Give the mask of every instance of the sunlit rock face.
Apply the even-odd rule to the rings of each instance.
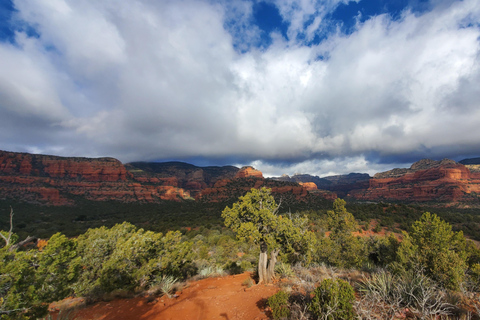
[[[263,178],[263,176],[262,172],[250,166],[245,166],[240,169],[236,175],[235,178],[245,178],[252,177]]]
[[[121,162],[112,158],[94,158],[62,157],[0,151],[0,197],[5,199],[9,198],[18,199],[29,202],[50,205],[70,205],[75,203],[71,196],[79,196],[89,200],[101,201],[114,200],[126,202],[140,201],[147,202],[153,202],[161,200],[177,200],[190,198],[189,192],[176,186],[176,178],[166,179],[157,179],[153,177],[151,180],[137,181]]]
[[[471,172],[465,165],[446,159],[439,161],[424,159],[415,163],[408,169],[394,169],[389,171],[376,174],[369,182],[369,187],[365,190],[356,190],[349,195],[360,200],[383,201],[397,201],[430,202],[436,201],[445,202],[467,202],[478,200],[476,195],[480,190],[480,174]]]
[[[318,190],[318,189],[316,184],[312,182],[300,182],[299,184],[303,187],[308,191],[311,191]]]
[[[190,164],[178,162],[153,163],[143,162],[124,164],[114,158],[96,158],[62,157],[0,151],[0,199],[14,199],[46,205],[73,205],[79,198],[96,201],[149,202],[195,200],[218,202],[238,198],[253,188],[269,187],[276,196],[303,202],[315,189],[313,185],[302,186],[293,182],[279,182],[263,178],[262,172],[252,167],[237,168],[232,166],[216,167],[198,167]],[[333,199],[337,196],[333,193],[318,191],[314,196]]]

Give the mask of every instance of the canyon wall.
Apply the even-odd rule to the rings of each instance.
[[[308,196],[313,186],[303,187],[296,183],[291,184],[264,179],[262,173],[252,167],[237,168],[232,166],[216,167],[198,167],[190,164],[179,162],[152,163],[146,162],[137,162],[124,165],[118,160],[111,158],[94,158],[64,157],[0,151],[0,199],[11,199],[47,205],[72,205],[84,199],[96,201],[150,202],[194,200],[209,201],[222,201],[243,195],[252,188],[271,187],[275,194],[281,194],[300,201]],[[315,196],[335,197],[333,195],[316,191]]]
[[[480,194],[480,173],[476,172],[472,172],[464,165],[448,159],[437,161],[427,159],[423,159],[413,164],[410,168],[400,169],[394,169],[386,172],[378,173],[369,181],[369,185],[367,189],[362,189],[352,190],[349,195],[358,200],[381,201],[424,202],[478,202],[478,194]]]

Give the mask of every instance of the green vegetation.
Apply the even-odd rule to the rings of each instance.
[[[313,292],[314,295],[309,309],[319,318],[327,320],[351,320],[355,318],[355,314],[352,303],[355,300],[354,291],[351,285],[347,282],[341,279],[324,279],[321,283]]]
[[[288,300],[289,296],[286,292],[282,291],[279,291],[268,299],[267,304],[271,309],[272,311],[273,319],[287,319],[290,315],[290,311],[288,307]]]
[[[321,240],[321,246],[324,250],[320,255],[330,264],[342,267],[359,267],[366,261],[366,250],[365,241],[358,237],[353,236],[352,232],[357,231],[358,227],[357,223],[352,214],[347,211],[345,207],[346,202],[341,199],[336,199],[333,205],[334,209],[327,212],[327,218],[328,230],[332,230],[330,236]]]
[[[181,221],[173,220],[163,232],[150,229],[160,224],[154,219],[156,207],[148,205],[127,207],[145,210],[137,219],[149,218],[149,223],[141,223],[137,226],[130,222],[117,223],[111,226],[96,226],[103,221],[95,217],[96,213],[111,223],[121,216],[109,220],[109,211],[88,213],[70,223],[83,226],[87,222],[96,224],[82,232],[77,231],[76,238],[57,232],[50,234],[45,246],[17,246],[19,239],[25,239],[24,232],[19,236],[18,230],[34,231],[29,224],[18,228],[15,220],[23,215],[17,207],[11,233],[10,208],[4,210],[0,254],[0,319],[29,319],[44,316],[48,303],[70,296],[82,296],[91,301],[144,292],[172,296],[187,278],[229,274],[258,270],[259,283],[282,277],[282,286],[290,286],[290,290],[283,290],[268,300],[274,318],[317,319],[387,319],[408,309],[412,318],[427,319],[451,315],[465,300],[470,302],[469,313],[480,305],[469,297],[480,294],[480,249],[472,242],[465,239],[464,234],[439,216],[426,212],[420,215],[403,233],[401,241],[391,233],[384,236],[357,236],[360,223],[373,230],[375,225],[356,220],[350,209],[358,206],[347,206],[345,201],[338,199],[328,208],[291,214],[285,212],[283,200],[276,201],[267,188],[251,191],[234,203],[228,204],[205,205],[203,214],[224,223],[225,227],[215,223],[206,227],[197,216],[198,225],[183,220],[178,231],[168,229]],[[417,216],[418,207],[374,205],[366,205],[393,216],[403,210]],[[194,212],[190,202],[171,204],[172,211],[184,219]],[[39,216],[54,221],[58,217],[51,212]],[[180,213],[178,208],[191,208],[191,212]],[[353,286],[357,291],[357,300],[354,295]],[[253,285],[252,280],[244,285]]]
[[[270,189],[262,188],[261,190],[253,189],[232,206],[232,208],[226,207],[221,216],[225,219],[225,225],[230,228],[236,233],[239,240],[260,246],[260,252],[258,266],[259,282],[270,283],[274,275],[275,265],[277,261],[277,257],[281,250],[292,259],[298,259],[300,253],[304,260],[309,260],[312,252],[315,239],[313,233],[307,230],[307,220],[300,218],[294,219],[277,215],[280,205],[277,205],[271,193]],[[268,251],[270,251],[270,258],[268,261]]]
[[[16,314],[21,318],[29,319],[44,314],[49,303],[64,298],[74,292],[72,286],[77,281],[79,273],[79,266],[76,259],[76,240],[71,240],[60,234],[55,234],[50,240],[48,245],[41,251],[34,250],[22,251],[10,250],[11,244],[0,249],[0,275],[0,314],[3,319],[13,319]]]
[[[453,232],[451,226],[434,214],[426,212],[420,219],[413,224],[409,232],[404,232],[404,238],[398,249],[398,257],[397,268],[403,271],[413,271],[422,270],[424,274],[436,281],[447,288],[452,289],[458,289],[463,280],[467,265],[466,241],[462,232]]]

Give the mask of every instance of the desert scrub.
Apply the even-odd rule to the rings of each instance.
[[[270,308],[271,308],[273,317],[275,319],[287,319],[290,315],[290,313],[288,301],[289,295],[284,291],[279,291],[268,299],[267,303]]]
[[[294,276],[295,274],[292,269],[290,265],[282,262],[282,263],[277,264],[275,267],[275,272],[282,278],[289,278]]]
[[[242,282],[242,286],[246,286],[248,288],[252,287],[254,284],[254,282],[250,277],[246,279]]]
[[[384,319],[392,317],[403,309],[408,308],[417,318],[424,319],[433,319],[436,317],[444,317],[450,315],[459,301],[458,296],[453,292],[447,291],[432,280],[420,272],[406,272],[399,275],[393,275],[389,272],[381,271],[382,272],[372,274],[370,278],[363,280],[359,285],[359,290],[362,294],[362,298],[357,304],[357,311],[359,315],[371,314],[373,311]]]
[[[199,274],[201,278],[205,278],[217,276],[221,276],[225,275],[225,272],[222,267],[220,267],[206,266],[200,270]]]
[[[318,318],[328,320],[347,320],[354,319],[355,315],[352,304],[355,299],[353,287],[349,283],[341,279],[324,279],[321,283],[314,291],[310,309]]]
[[[359,283],[359,291],[365,294],[370,296],[375,297],[376,300],[380,300],[386,303],[392,303],[394,299],[398,296],[397,291],[397,287],[396,283],[397,279],[390,273],[383,270],[377,273],[372,273],[369,279],[365,279]]]
[[[176,283],[178,282],[178,278],[169,275],[165,275],[161,277],[163,278],[159,278],[153,283],[152,288],[154,293],[160,292],[166,295],[170,298],[173,291],[174,291]]]

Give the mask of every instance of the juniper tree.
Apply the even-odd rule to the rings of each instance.
[[[297,254],[300,252],[304,253],[305,259],[309,259],[314,239],[313,233],[309,231],[305,228],[306,224],[302,218],[296,219],[292,219],[289,217],[277,215],[281,204],[276,203],[270,189],[262,188],[261,190],[253,189],[244,196],[239,198],[239,201],[233,204],[232,208],[226,207],[222,213],[222,217],[225,221],[225,225],[233,230],[236,234],[238,239],[242,241],[251,242],[259,246],[260,250],[258,265],[259,283],[269,283],[272,279],[274,275],[274,270],[278,255],[281,250],[288,254]],[[268,260],[268,252],[270,252],[270,260]]]

